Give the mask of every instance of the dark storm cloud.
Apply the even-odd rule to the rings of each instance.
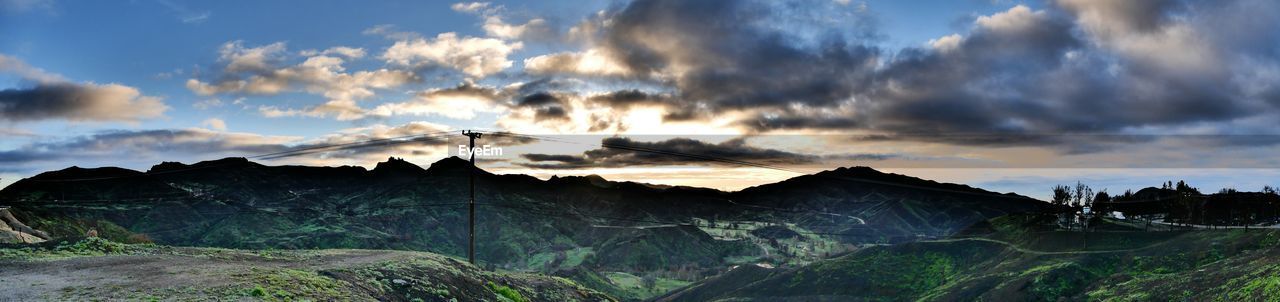
[[[978,21],[974,30],[955,45],[937,50],[909,49],[898,55],[879,76],[877,88],[864,95],[873,109],[863,112],[874,119],[873,128],[898,133],[1096,133],[1107,133],[1140,126],[1171,126],[1199,122],[1226,121],[1250,114],[1247,99],[1226,77],[1207,77],[1192,75],[1170,74],[1168,70],[1153,68],[1091,46],[1094,41],[1083,35],[1069,15],[1047,11],[1032,12],[1024,6]],[[1156,25],[1157,20],[1136,20],[1131,26],[1144,29]],[[1148,14],[1136,14],[1135,18],[1152,19]]]
[[[51,82],[37,84],[33,87],[22,89],[8,89],[0,90],[0,120],[17,121],[31,121],[51,119],[63,119],[77,121],[137,121],[161,116],[168,108],[158,98],[141,95],[136,88],[114,84],[100,85],[89,83]]]
[[[563,107],[557,106],[550,106],[552,107],[547,107],[536,109],[534,113],[534,120],[539,122],[549,120],[567,120],[569,117],[567,111]]]
[[[970,145],[1049,145],[1073,152],[1093,149],[1072,147],[1073,141],[1053,135],[1079,133],[1120,133],[1136,129],[1175,129],[1195,125],[1226,128],[1225,123],[1248,117],[1277,114],[1280,77],[1274,75],[1280,61],[1280,3],[1258,0],[1234,0],[1221,2],[1057,0],[1036,11],[1024,6],[973,19],[966,32],[933,40],[929,46],[903,48],[892,53],[874,46],[874,35],[828,35],[792,31],[778,24],[777,4],[749,1],[703,1],[636,0],[610,10],[581,28],[595,29],[594,49],[617,62],[626,72],[598,71],[601,78],[624,76],[657,81],[671,88],[672,94],[658,97],[634,90],[621,90],[587,99],[619,109],[642,103],[667,107],[667,120],[709,119],[714,113],[731,109],[752,110],[760,113],[738,123],[759,132],[786,129],[878,131],[896,137]],[[989,139],[965,140],[931,133],[984,134]],[[562,56],[561,66],[547,70],[574,70],[572,56]],[[592,76],[592,70],[577,69],[576,74]]]
[[[666,104],[672,102],[669,96],[648,93],[635,89],[627,89],[625,90],[619,90],[592,96],[586,99],[590,102],[616,108],[627,108],[635,105],[658,104]]]
[[[728,165],[734,165],[733,160],[754,164],[776,166],[811,164],[830,159],[847,160],[883,160],[895,157],[887,154],[851,154],[824,156],[809,155],[751,146],[742,138],[731,139],[717,144],[713,144],[687,138],[677,138],[655,142],[644,142],[622,137],[612,137],[601,140],[602,148],[585,151],[582,155],[538,154],[521,154],[529,163],[516,163],[530,168],[549,169],[576,169],[594,167],[650,166],[718,163]]]
[[[820,42],[808,43],[778,31],[773,26],[770,7],[754,2],[713,0],[709,1],[635,1],[612,14],[608,29],[604,34],[602,47],[635,74],[648,74],[670,70],[682,70],[671,80],[678,91],[677,96],[686,102],[700,104],[713,108],[743,108],[763,106],[784,106],[790,103],[825,105],[845,100],[855,91],[865,89],[879,53],[878,49],[848,42],[842,36],[834,35],[819,38]],[[694,106],[676,107],[688,109]]]
[[[515,105],[522,107],[533,107],[562,104],[564,102],[558,97],[546,92],[537,92],[522,97],[515,101]]]

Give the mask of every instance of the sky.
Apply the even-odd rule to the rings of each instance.
[[[372,165],[394,155],[424,166],[457,152],[458,132],[465,129],[537,135],[541,138],[492,136],[481,140],[506,152],[482,160],[487,170],[539,176],[598,174],[610,179],[737,189],[842,166],[860,166],[1043,198],[1054,184],[1082,182],[1117,192],[1183,178],[1207,191],[1228,187],[1249,190],[1280,183],[1276,133],[1280,103],[1280,3],[1267,0],[1186,1],[1166,0],[741,1],[705,0],[448,2],[442,1],[317,1],[313,2],[136,0],[124,1],[0,0],[0,187],[41,172],[71,167],[119,166],[143,171],[162,161],[192,162],[413,135],[452,133],[451,137],[254,160],[273,165]],[[601,147],[619,144],[756,163],[775,169]]]

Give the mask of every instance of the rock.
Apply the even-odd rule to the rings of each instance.
[[[50,239],[48,234],[42,231],[36,230],[26,225],[13,216],[8,207],[0,207],[0,243],[34,243],[43,242]]]

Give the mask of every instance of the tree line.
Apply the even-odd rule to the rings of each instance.
[[[1245,227],[1280,223],[1280,194],[1275,187],[1267,186],[1256,192],[1248,192],[1227,188],[1212,194],[1205,194],[1184,181],[1167,181],[1159,187],[1148,187],[1138,191],[1126,190],[1123,194],[1111,195],[1105,189],[1096,191],[1088,185],[1078,182],[1074,185],[1057,185],[1052,188],[1051,202],[1060,225],[1066,228],[1086,230],[1093,222],[1104,217],[1144,220],[1148,225],[1157,220],[1173,224],[1209,226],[1238,226]]]

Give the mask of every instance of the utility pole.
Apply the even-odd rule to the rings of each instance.
[[[476,265],[475,256],[475,172],[476,168],[475,163],[475,140],[481,137],[482,133],[466,130],[462,133],[469,138],[469,147],[468,152],[470,156],[470,169],[469,174],[470,190],[469,213],[469,232],[468,255],[469,262],[473,265]]]

